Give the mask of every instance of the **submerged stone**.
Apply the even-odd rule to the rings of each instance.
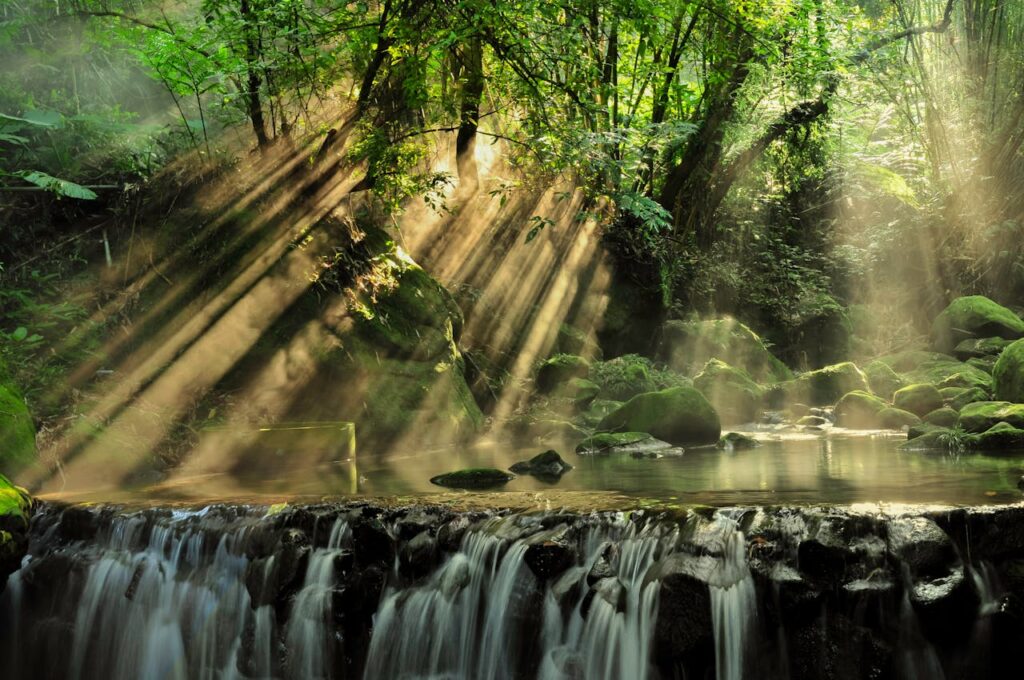
[[[761,445],[759,441],[747,435],[736,432],[728,432],[720,438],[717,444],[717,448],[728,450],[746,450],[758,447]]]
[[[521,461],[514,464],[510,467],[511,472],[518,474],[527,474],[544,478],[560,478],[562,474],[571,470],[573,466],[565,462],[555,450],[548,450],[535,456],[528,461]]]
[[[1024,403],[1024,340],[1018,340],[1007,347],[999,357],[993,369],[994,398],[1017,403]]]
[[[636,432],[625,432],[623,433],[599,433],[585,439],[577,446],[576,451],[579,455],[594,455],[627,454],[637,457],[657,457],[661,455],[680,455],[684,452],[683,448],[655,438],[646,433]]]
[[[471,489],[482,489],[502,486],[516,477],[513,474],[496,469],[482,468],[460,470],[432,477],[429,481],[436,485],[452,488]]]
[[[613,432],[622,431],[647,433],[672,444],[681,446],[715,444],[722,433],[718,415],[704,396],[694,388],[679,387],[656,392],[638,395],[604,418],[598,425],[599,430]]]

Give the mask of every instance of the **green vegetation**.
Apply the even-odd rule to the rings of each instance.
[[[693,388],[679,387],[656,392],[641,394],[631,399],[607,416],[598,424],[597,429],[611,432],[622,431],[647,433],[671,444],[683,446],[716,444],[720,436],[721,428],[719,418],[713,407],[700,392]]]

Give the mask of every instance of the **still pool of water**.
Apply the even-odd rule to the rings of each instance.
[[[639,500],[675,504],[733,505],[737,504],[886,503],[973,505],[1020,502],[1024,495],[1016,486],[1024,472],[1024,452],[991,454],[973,453],[954,454],[898,450],[906,435],[894,432],[863,433],[835,429],[821,434],[750,432],[762,443],[758,449],[725,452],[714,448],[688,449],[682,456],[643,460],[626,455],[579,456],[570,445],[554,446],[574,468],[554,484],[529,476],[519,476],[500,489],[486,493],[488,505],[524,505],[523,498],[559,507],[572,496],[592,498],[582,504],[601,504],[602,499],[615,499],[618,504]],[[286,453],[271,467],[175,479],[157,485],[96,496],[78,495],[68,500],[157,500],[250,499],[257,501],[285,498],[402,497],[407,500],[471,502],[483,493],[448,490],[430,484],[431,476],[468,467],[508,468],[514,463],[531,457],[549,446],[513,447],[496,441],[471,446],[443,449],[399,450],[383,456],[360,450],[355,457],[313,468],[289,465]]]

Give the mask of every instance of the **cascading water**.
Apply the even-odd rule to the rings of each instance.
[[[461,514],[441,509],[387,509],[357,504],[278,509],[221,506],[187,512],[44,508],[33,521],[30,553],[0,596],[0,653],[7,679],[65,678],[258,680],[427,679],[655,680],[676,677],[715,677],[719,680],[762,679],[1002,677],[1019,631],[996,568],[982,558],[964,566],[943,531],[930,519],[910,521],[802,511],[719,511],[676,518],[617,513]],[[960,618],[963,627],[936,629],[936,622]],[[986,671],[965,676],[964,668]]]

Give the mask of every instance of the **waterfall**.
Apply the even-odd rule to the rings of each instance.
[[[754,582],[748,568],[745,551],[746,543],[743,533],[735,527],[735,521],[719,515],[718,520],[723,526],[724,542],[721,561],[710,586],[717,680],[743,680],[745,668],[745,657],[750,647],[750,637],[757,606]]]
[[[389,588],[384,597],[375,624],[364,678],[514,678],[532,674],[547,680],[578,677],[597,678],[648,678],[649,652],[657,604],[657,583],[643,584],[643,578],[665,541],[664,532],[622,522],[590,529],[581,543],[582,561],[553,582],[542,586],[523,561],[530,543],[557,533],[557,529],[523,538],[509,538],[511,520],[502,519],[466,535],[460,548],[425,584],[404,589]],[[586,599],[588,574],[607,549],[609,536],[615,536],[617,549],[610,562],[614,574],[606,579],[615,592]],[[538,622],[532,609],[538,605],[542,616]],[[522,650],[539,649],[534,658]],[[559,603],[558,594],[572,601]],[[585,617],[584,604],[590,604]]]

